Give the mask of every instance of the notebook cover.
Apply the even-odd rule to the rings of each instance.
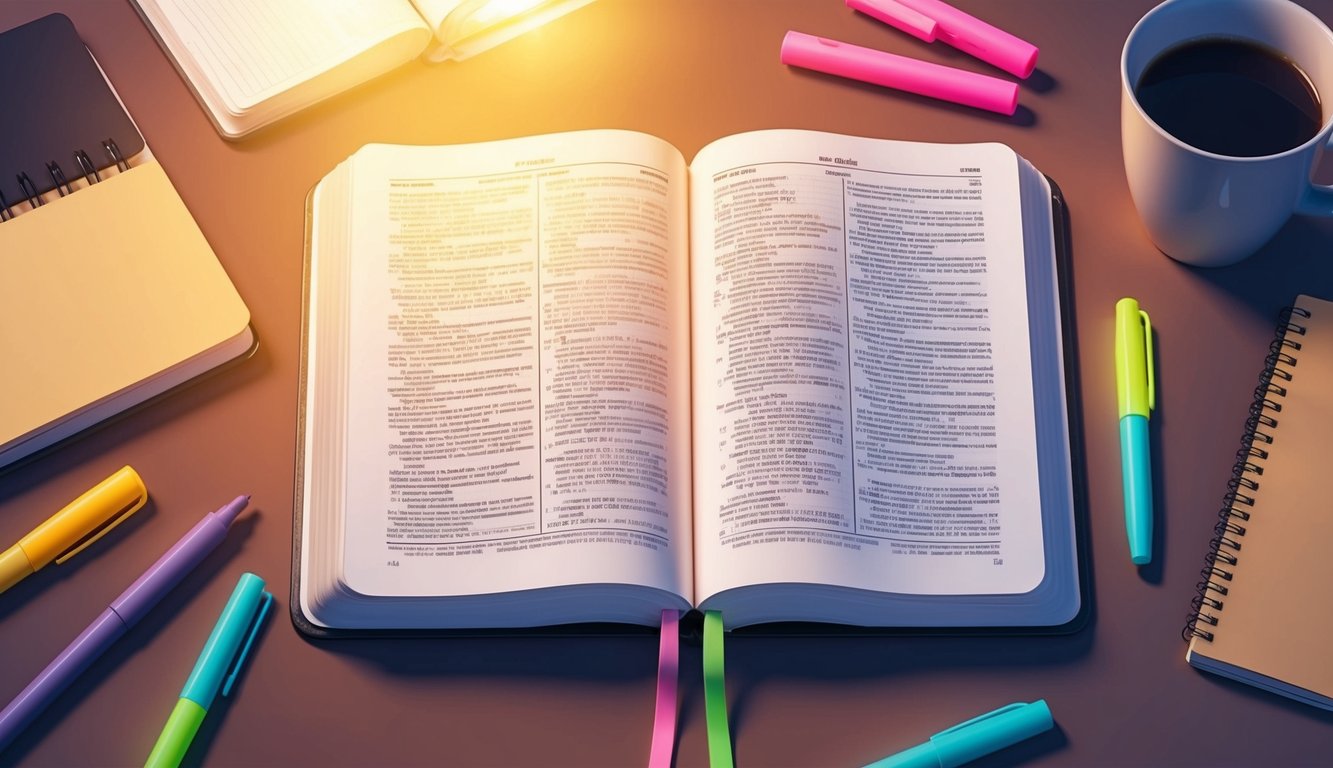
[[[249,330],[249,312],[160,165],[149,161],[0,224],[0,252],[25,256],[0,260],[0,360],[19,375],[0,377],[0,442],[20,457],[28,453],[17,448],[38,435],[77,416],[90,407],[113,409],[120,400],[130,405],[143,401],[142,390],[169,388],[190,377],[195,359],[228,351],[245,336],[246,348],[254,349]]]
[[[125,159],[143,150],[144,142],[68,17],[54,13],[0,34],[0,128],[0,194],[12,205],[27,198],[15,176],[26,173],[39,193],[51,191],[56,185],[46,163],[56,162],[70,182],[83,176],[74,154],[83,149],[99,171],[115,164],[103,148],[102,141],[113,139]]]
[[[1292,374],[1290,383],[1274,377],[1273,383],[1285,388],[1285,393],[1268,395],[1281,411],[1267,410],[1278,422],[1277,428],[1259,427],[1273,437],[1270,444],[1257,439],[1253,444],[1268,454],[1250,461],[1262,467],[1257,490],[1243,492],[1254,495],[1254,506],[1239,506],[1250,513],[1250,521],[1237,521],[1246,531],[1236,539],[1242,548],[1233,552],[1237,562],[1233,565],[1218,561],[1217,566],[1232,575],[1232,579],[1218,582],[1227,588],[1215,627],[1200,623],[1198,627],[1213,634],[1213,641],[1193,636],[1188,655],[1200,655],[1308,690],[1325,698],[1324,708],[1332,708],[1327,699],[1333,697],[1333,664],[1328,664],[1328,639],[1333,622],[1325,608],[1327,590],[1333,583],[1333,559],[1328,556],[1328,543],[1333,540],[1333,510],[1328,501],[1327,458],[1333,449],[1333,302],[1301,295],[1294,304],[1311,312],[1309,318],[1291,317],[1306,333],[1287,332],[1287,338],[1300,344],[1300,349],[1284,349],[1297,360],[1294,366],[1278,365]]]
[[[1077,352],[1070,254],[1069,214],[1063,193],[1052,178],[1045,176],[1052,190],[1052,215],[1054,231],[1056,278],[1059,293],[1068,427],[1070,444],[1073,515],[1080,609],[1069,622],[1055,626],[985,627],[863,627],[816,623],[768,623],[734,631],[744,634],[813,636],[844,635],[898,636],[909,635],[946,636],[1060,635],[1071,634],[1086,626],[1093,612],[1088,561],[1086,483],[1081,458],[1082,432],[1078,394],[1081,390],[1077,370]],[[308,639],[395,637],[454,637],[544,635],[595,635],[657,632],[657,627],[610,623],[578,624],[516,629],[350,629],[322,627],[309,621],[300,604],[304,479],[304,444],[306,409],[308,321],[314,188],[306,198],[301,348],[298,385],[295,476],[294,480],[291,584],[289,610],[293,626]],[[683,636],[698,642],[702,628],[698,611],[692,611],[680,625]]]

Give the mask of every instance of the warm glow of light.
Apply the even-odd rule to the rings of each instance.
[[[434,56],[434,60],[463,60],[590,3],[594,0],[464,0],[446,18],[437,36],[445,43],[445,50]]]
[[[514,17],[524,13],[541,4],[545,0],[491,0],[475,11],[471,19],[481,26],[492,24],[505,19]]]

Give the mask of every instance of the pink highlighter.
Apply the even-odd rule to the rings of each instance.
[[[845,0],[846,6],[927,42],[933,42],[937,39],[1020,78],[1027,78],[1034,70],[1039,51],[1036,46],[938,0]]]
[[[1016,83],[898,55],[789,30],[784,38],[781,48],[782,63],[870,83],[1012,116],[1017,108],[1018,90]]]

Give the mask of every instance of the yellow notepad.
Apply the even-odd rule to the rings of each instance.
[[[1333,539],[1333,512],[1328,501],[1326,465],[1333,443],[1333,303],[1302,295],[1284,317],[1269,355],[1244,438],[1246,450],[1234,469],[1233,493],[1221,513],[1222,529],[1208,553],[1208,576],[1195,603],[1199,611],[1186,630],[1191,639],[1186,659],[1194,666],[1326,709],[1333,709],[1333,665],[1328,664],[1328,621],[1322,596],[1333,581],[1333,560],[1327,556],[1328,542]]]
[[[0,384],[0,465],[8,464],[247,352],[255,346],[247,309],[161,166],[152,159],[0,223],[0,360],[5,368]]]

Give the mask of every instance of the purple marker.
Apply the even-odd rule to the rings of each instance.
[[[240,496],[216,511],[206,515],[106,609],[0,713],[0,751],[4,748],[80,674],[108,648],[141,619],[175,586],[224,540],[231,525],[248,504],[250,496]]]

